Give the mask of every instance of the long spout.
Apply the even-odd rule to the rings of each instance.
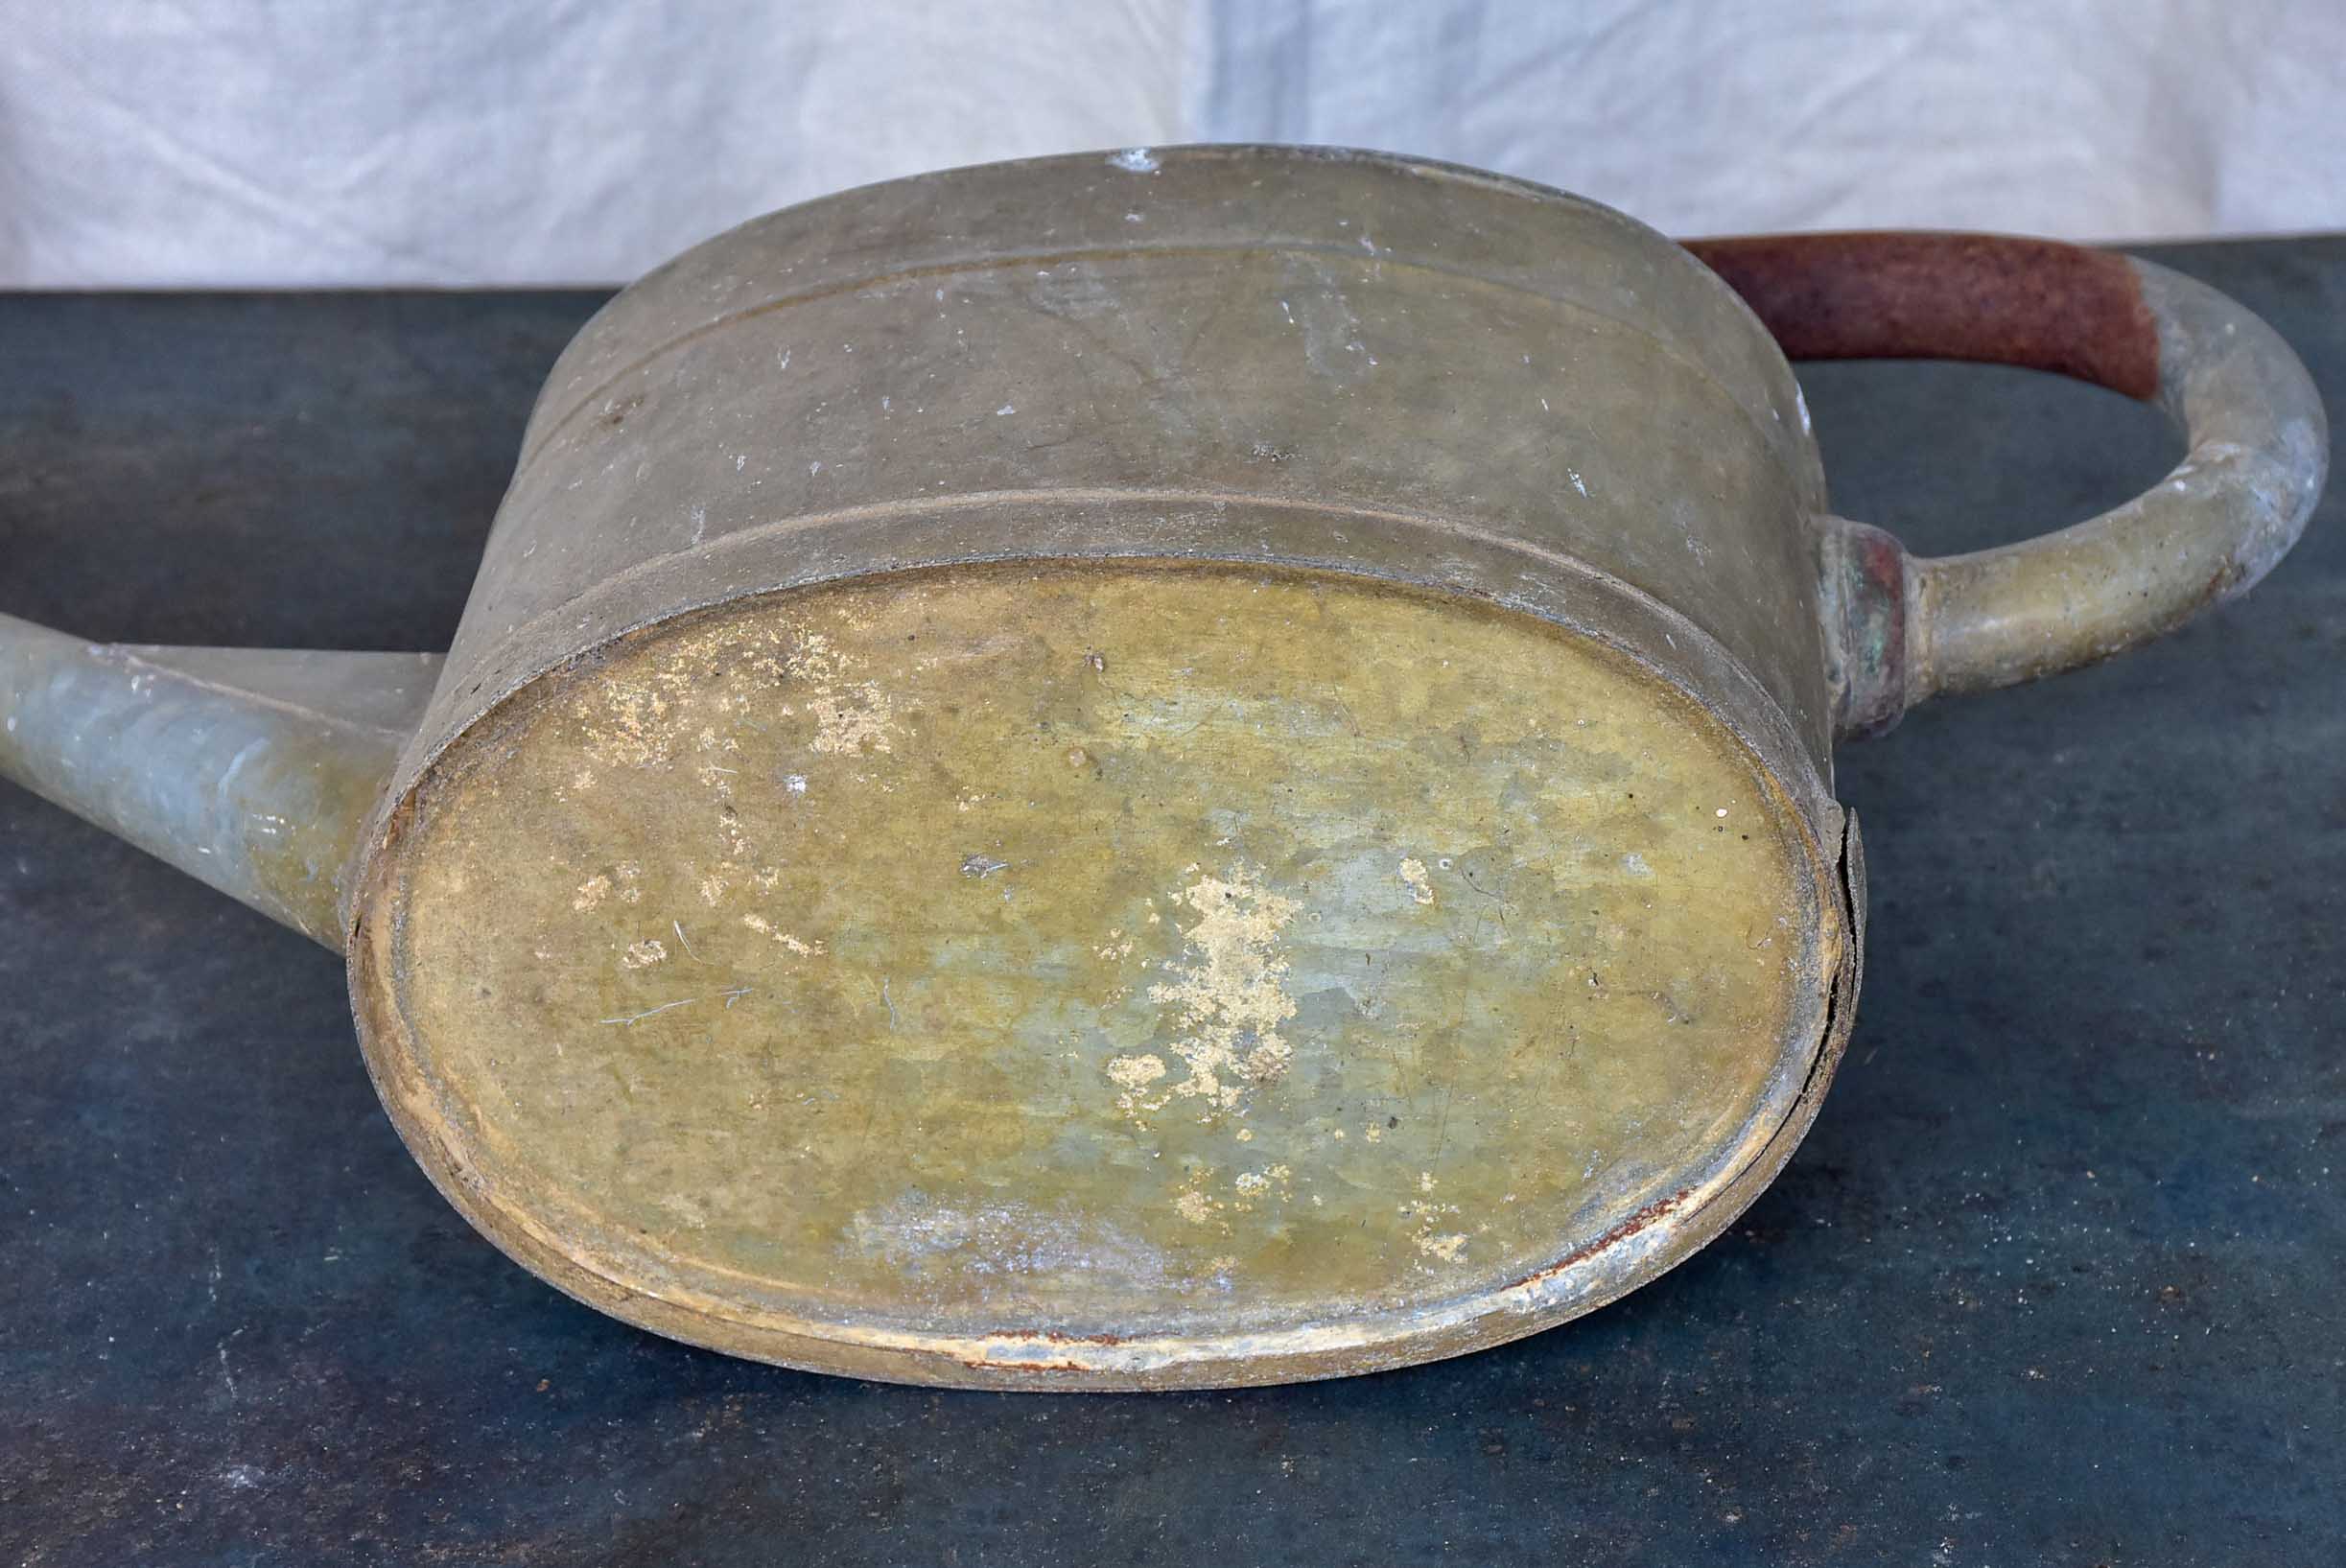
[[[436,683],[441,660],[434,655],[305,652],[92,644],[11,617],[0,616],[0,773],[340,952],[344,946],[340,902],[359,834]]]

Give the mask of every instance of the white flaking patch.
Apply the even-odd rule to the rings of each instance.
[[[1188,1076],[1170,1089],[1174,1096],[1202,1098],[1212,1108],[1237,1107],[1250,1088],[1278,1079],[1286,1069],[1293,1051],[1279,1028],[1298,1009],[1283,986],[1290,967],[1279,951],[1278,935],[1297,912],[1297,902],[1257,886],[1243,866],[1233,866],[1223,878],[1208,875],[1174,897],[1196,913],[1182,959],[1170,967],[1174,981],[1150,986],[1149,999],[1175,1011],[1174,1024],[1182,1033],[1171,1047],[1188,1067]]]
[[[1446,1263],[1456,1263],[1470,1238],[1466,1233],[1444,1231],[1445,1217],[1459,1213],[1458,1205],[1438,1203],[1422,1198],[1402,1205],[1401,1214],[1416,1221],[1416,1228],[1410,1239],[1421,1256]],[[1420,1173],[1420,1192],[1431,1193],[1437,1183],[1429,1171]]]
[[[892,750],[893,711],[891,701],[872,684],[864,683],[842,691],[824,690],[810,697],[808,705],[819,727],[811,745],[817,753],[856,755],[866,749],[884,754]]]
[[[1137,1092],[1165,1076],[1168,1070],[1162,1060],[1154,1054],[1143,1054],[1137,1056],[1119,1056],[1109,1060],[1105,1069],[1111,1079],[1129,1091]]]
[[[868,749],[888,754],[894,724],[894,703],[873,683],[841,681],[853,662],[838,652],[823,633],[805,633],[785,663],[787,672],[809,684],[807,707],[818,726],[811,744],[818,753],[855,755]]]
[[[823,942],[809,944],[792,933],[780,930],[762,916],[752,913],[743,915],[740,919],[741,925],[770,939],[793,953],[802,956],[815,956],[823,954],[827,949]]]
[[[1437,901],[1424,864],[1414,857],[1405,857],[1400,861],[1397,873],[1401,880],[1409,889],[1415,902],[1420,905],[1433,905]]]
[[[724,626],[678,640],[654,667],[598,681],[582,693],[573,708],[592,761],[610,766],[654,767],[670,763],[681,749],[738,753],[739,741],[704,724],[688,729],[685,717],[702,682],[720,672],[739,689],[710,699],[719,713],[747,714],[753,697],[781,685],[802,694],[805,711],[817,726],[810,745],[821,754],[888,753],[897,725],[894,702],[873,683],[847,679],[852,664],[824,634]],[[715,785],[726,776],[712,763],[701,781]],[[777,710],[784,717],[797,714],[799,704],[786,701]]]
[[[1236,1193],[1235,1205],[1240,1211],[1250,1210],[1255,1203],[1268,1197],[1285,1199],[1290,1196],[1291,1168],[1283,1163],[1268,1165],[1260,1170],[1242,1173],[1233,1179],[1232,1185]]]
[[[622,959],[622,967],[629,970],[640,970],[666,962],[669,955],[663,943],[655,939],[637,942],[627,948]]]
[[[1123,149],[1107,159],[1110,165],[1129,173],[1153,175],[1161,169],[1161,162],[1146,146]]]

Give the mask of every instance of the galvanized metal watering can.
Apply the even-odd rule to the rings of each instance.
[[[1853,1017],[1865,892],[1855,823],[1833,799],[1830,749],[1928,696],[2021,681],[2125,649],[2256,581],[2294,541],[2320,489],[2327,435],[2313,388],[2270,330],[2205,287],[2125,258],[2026,241],[1892,234],[1676,245],[1607,209],[1511,180],[1396,157],[1213,147],[1003,164],[875,186],[777,214],[706,244],[625,291],[579,334],[541,396],[456,645],[444,658],[100,646],[0,621],[0,770],[340,950],[382,1101],[433,1181],[494,1242],[558,1287],[633,1323],[740,1355],[901,1381],[1060,1389],[1234,1385],[1360,1371],[1472,1349],[1556,1323],[1650,1279],[1716,1234],[1773,1177],[1816,1113]],[[2026,545],[1938,560],[1832,514],[1790,356],[1940,355],[2039,366],[2160,401],[2188,433],[2189,458],[2137,502]]]

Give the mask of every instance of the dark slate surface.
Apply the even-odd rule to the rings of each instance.
[[[0,793],[0,1564],[1490,1563],[2334,1564],[2346,1557],[2346,520],[2335,501],[2268,585],[2158,648],[2038,689],[1942,706],[1843,758],[1841,792],[1863,812],[1874,875],[1873,943],[1856,1041],[1823,1117],[1788,1172],[1726,1238],[1620,1306],[1511,1347],[1395,1375],[1227,1395],[1044,1398],[900,1390],[748,1366],[657,1340],[561,1299],[481,1242],[432,1192],[379,1113],[356,1053],[333,958],[5,784]],[[0,298],[0,607],[97,638],[385,648],[442,645],[452,629],[536,383],[594,295]],[[2106,394],[1974,367],[1843,365],[1807,376],[1841,507],[1940,550],[2014,537],[2113,503],[2157,476],[2172,450],[2154,416]],[[2194,247],[2165,253],[2269,316],[2346,403],[2346,240]]]

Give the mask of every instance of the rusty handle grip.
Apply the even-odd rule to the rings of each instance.
[[[2107,513],[2020,544],[1942,558],[1912,557],[1882,531],[1834,518],[1825,540],[1826,604],[1844,734],[1879,733],[1905,709],[1935,693],[1993,689],[2095,662],[2167,632],[2260,580],[2299,537],[2322,489],[2329,442],[2321,400],[2297,357],[2262,319],[2217,291],[2149,262],[2054,242],[1964,234],[1811,234],[1698,242],[1688,246],[1744,297],[1791,359],[1941,358],[2006,363],[2070,375],[2161,406],[2184,433],[2188,455],[2153,490]]]

